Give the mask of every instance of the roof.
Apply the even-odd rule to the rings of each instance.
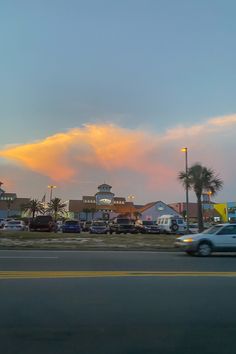
[[[102,184],[97,187],[100,188],[104,186],[107,187],[111,188],[113,187],[105,183]]]
[[[127,202],[124,204],[118,204],[114,205],[114,212],[122,214],[123,213],[132,213],[136,211],[138,211],[134,206],[132,202]]]
[[[149,209],[158,203],[158,201],[156,202],[151,202],[143,206],[142,206],[139,208],[138,209],[139,212],[144,212],[144,211]]]
[[[98,195],[102,195],[106,194],[107,195],[108,194],[114,196],[114,193],[113,193],[109,191],[104,191],[106,192],[102,191],[100,191],[96,193],[95,196]]]

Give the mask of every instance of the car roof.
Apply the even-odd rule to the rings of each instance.
[[[209,228],[212,227],[216,226],[221,227],[228,226],[232,226],[230,225],[236,226],[236,223],[221,223],[219,224],[215,224],[210,226]]]

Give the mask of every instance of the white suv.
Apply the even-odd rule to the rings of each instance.
[[[213,252],[228,252],[226,251],[236,252],[236,223],[228,223],[224,224],[219,224],[212,227],[198,234],[181,236],[176,239],[175,246],[183,249],[187,253],[191,255],[197,254],[201,256],[209,256]]]
[[[159,217],[158,218],[157,223],[161,233],[176,234],[184,234],[186,231],[186,224],[184,220],[181,216],[169,215],[163,215]]]

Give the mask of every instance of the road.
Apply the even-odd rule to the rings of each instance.
[[[78,354],[115,354],[198,353],[231,354],[234,350],[234,339],[236,327],[235,312],[236,276],[236,258],[235,254],[216,256],[207,258],[189,257],[182,253],[154,252],[86,252],[60,251],[0,251],[0,334],[1,352],[5,354],[52,354],[57,353]]]

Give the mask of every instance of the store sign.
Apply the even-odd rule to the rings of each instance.
[[[105,205],[109,206],[113,204],[113,197],[110,195],[105,193],[103,194],[97,195],[96,197],[96,201],[97,205]]]
[[[103,198],[99,200],[99,203],[103,205],[110,205],[112,203],[111,199]]]

